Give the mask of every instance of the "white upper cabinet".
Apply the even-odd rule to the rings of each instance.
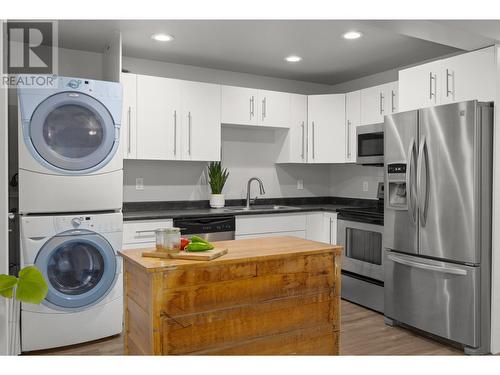
[[[324,95],[312,95],[308,96],[308,163],[345,163],[346,141],[345,94],[328,94]]]
[[[137,159],[137,78],[137,74],[122,73],[120,78],[123,88],[123,107],[122,114],[121,137],[121,147],[123,154],[123,158],[128,159]]]
[[[398,111],[398,81],[389,83],[368,88],[361,90],[361,117],[360,124],[363,125],[379,123],[384,122],[384,116]]]
[[[220,122],[221,86],[219,85],[195,82],[182,81],[181,86],[182,117],[181,122],[181,160],[213,161],[219,161],[221,154],[221,129]]]
[[[218,85],[141,75],[136,75],[137,79],[136,95],[137,107],[136,123],[132,122],[131,129],[136,128],[137,140],[137,151],[136,155],[137,159],[214,161],[220,160],[220,147],[221,141],[220,118],[221,86]],[[132,91],[133,85],[127,85],[123,90]],[[128,112],[128,105],[124,110]]]
[[[482,101],[490,101],[494,99],[495,91],[495,70],[494,47],[483,49],[399,71],[399,110],[404,111],[461,101],[476,99]]]
[[[180,130],[181,102],[181,81],[173,79],[141,75],[137,75],[137,158],[142,159],[171,160],[180,159],[181,155],[179,138]]]
[[[258,115],[256,111],[256,106],[258,98],[258,90],[231,86],[222,86],[221,115],[221,122],[225,124],[246,125],[257,125]]]
[[[487,48],[442,60],[442,78],[440,82],[440,100],[441,104],[468,100],[493,101],[495,94],[495,55],[493,47]]]
[[[258,125],[274,127],[282,127],[286,128],[290,127],[290,122],[291,116],[290,112],[291,108],[291,94],[289,93],[280,92],[263,90],[259,90],[258,93]]]
[[[436,61],[411,68],[399,71],[399,111],[405,111],[432,106],[438,104],[438,98],[437,94],[438,90],[438,75],[442,70],[442,65],[441,61]]]
[[[221,115],[221,122],[225,124],[244,125],[279,127],[288,128],[290,125],[290,101],[291,94],[287,93],[228,86],[222,86]]]
[[[346,94],[346,163],[356,163],[356,152],[357,142],[356,131],[356,127],[360,125],[361,117],[361,91],[357,91],[351,92]]]
[[[290,94],[290,128],[285,130],[281,130],[277,133],[277,137],[281,139],[281,148],[277,163],[307,163],[307,96],[298,94]]]
[[[361,125],[379,123],[383,121],[386,100],[386,96],[385,87],[382,85],[363,89],[361,91]]]

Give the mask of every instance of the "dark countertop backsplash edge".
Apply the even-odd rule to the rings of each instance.
[[[328,196],[322,196],[320,197],[293,197],[271,198],[258,198],[253,205],[285,205],[290,206],[313,205],[319,205],[323,204],[328,205],[367,206],[372,205],[379,201],[376,199],[355,198]],[[210,209],[209,200],[184,200],[180,201],[155,201],[123,202],[123,213],[127,213],[147,211],[163,211],[189,209]],[[225,203],[225,207],[238,206],[245,206],[245,199],[226,199]]]

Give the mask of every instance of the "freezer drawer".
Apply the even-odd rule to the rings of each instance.
[[[472,267],[437,261],[387,251],[385,262],[385,315],[390,318],[430,333],[473,347],[478,347],[480,343],[480,267]]]

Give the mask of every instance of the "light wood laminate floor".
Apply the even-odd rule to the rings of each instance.
[[[341,309],[341,355],[462,355],[462,351],[429,338],[424,337],[404,328],[386,326],[382,315],[346,301],[342,300]],[[123,355],[123,334],[113,337],[84,344],[58,349],[28,353],[39,355]]]

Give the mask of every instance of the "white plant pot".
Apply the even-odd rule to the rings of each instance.
[[[210,206],[213,208],[223,208],[225,204],[225,201],[224,194],[211,194],[210,197]]]

